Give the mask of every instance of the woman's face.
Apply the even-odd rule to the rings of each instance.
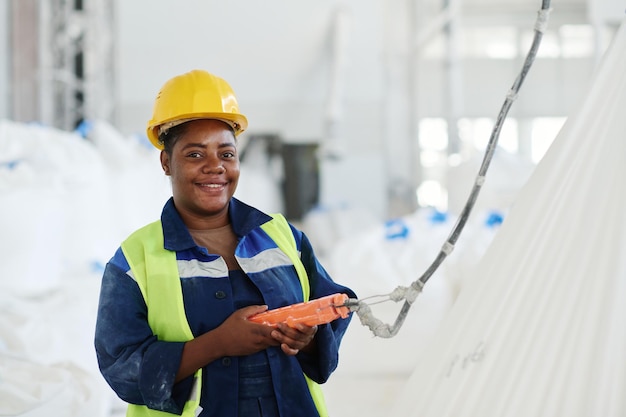
[[[227,124],[218,120],[203,119],[187,122],[182,136],[175,142],[170,156],[165,152],[161,152],[161,163],[165,174],[171,177],[174,204],[189,228],[218,227],[228,223],[228,204],[236,189],[240,173],[239,157],[237,153],[235,136]]]

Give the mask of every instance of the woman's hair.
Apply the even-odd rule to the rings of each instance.
[[[168,155],[172,155],[173,148],[176,142],[186,133],[188,124],[191,120],[174,126],[163,132],[159,134],[158,138],[159,142],[163,144],[163,149]],[[237,142],[237,137],[233,128],[229,123],[224,123],[229,127],[233,134],[235,138],[235,142]]]
[[[187,122],[180,124],[175,126],[159,134],[158,138],[159,142],[163,144],[164,148],[163,149],[167,154],[171,156],[175,143],[184,135],[187,129]]]

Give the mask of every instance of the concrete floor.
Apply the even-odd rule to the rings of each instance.
[[[378,417],[383,416],[390,411],[399,393],[410,375],[396,374],[362,376],[358,377],[343,375],[339,372],[330,379],[323,387],[324,392],[330,417]]]

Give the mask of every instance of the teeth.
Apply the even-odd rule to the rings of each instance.
[[[201,184],[201,186],[211,188],[220,188],[223,186],[220,184]]]

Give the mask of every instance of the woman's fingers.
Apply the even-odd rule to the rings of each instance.
[[[313,341],[317,330],[317,326],[307,326],[300,323],[296,324],[296,327],[290,327],[284,323],[279,323],[272,332],[272,337],[281,343],[281,347],[284,352],[289,355],[294,355],[307,346]]]

